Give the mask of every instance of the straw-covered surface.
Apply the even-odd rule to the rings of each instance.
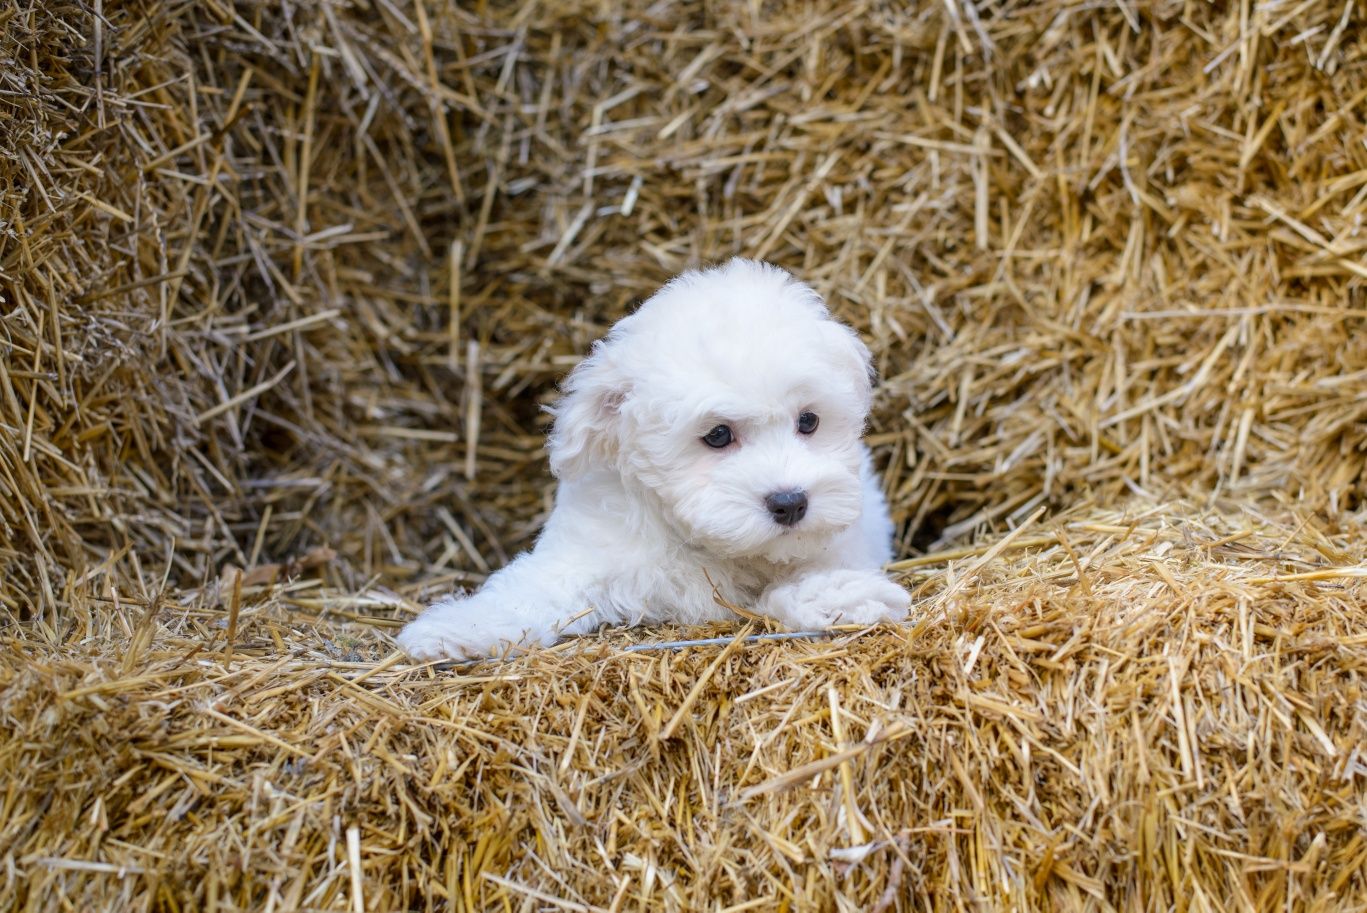
[[[913,573],[927,597],[922,625],[813,643],[753,643],[665,652],[624,652],[620,635],[453,673],[375,663],[385,652],[316,618],[309,587],[286,588],[242,614],[231,654],[225,654],[218,610],[172,603],[123,613],[83,610],[65,647],[10,642],[5,648],[3,694],[7,886],[23,908],[396,909],[453,903],[466,909],[813,909],[1016,908],[1075,909],[1354,909],[1367,891],[1366,743],[1363,543],[1310,522],[1284,526],[1257,514],[1189,510],[1094,514],[1019,537],[1003,551]]]
[[[498,3],[0,0],[0,904],[23,909],[378,909],[446,904],[476,909],[840,908],[1353,909],[1367,892],[1363,579],[1367,462],[1367,9],[1346,0],[1219,4],[1164,2]],[[530,541],[549,504],[541,407],[590,340],[673,272],[736,254],[769,258],[808,278],[871,344],[882,378],[871,428],[923,622],[910,630],[630,653],[626,645],[757,633],[746,628],[609,633],[496,665],[412,670],[392,656],[387,636],[434,594],[478,581]]]

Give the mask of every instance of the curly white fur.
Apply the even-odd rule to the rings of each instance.
[[[549,644],[607,623],[698,622],[734,617],[717,599],[754,608],[795,629],[904,619],[909,595],[880,572],[891,555],[892,523],[861,437],[871,398],[870,353],[852,330],[834,321],[815,291],[774,266],[738,258],[718,268],[682,274],[615,326],[567,379],[549,442],[550,467],[559,480],[555,507],[533,551],[518,556],[472,595],[449,595],[403,629],[397,642],[417,659],[482,657],[522,644]],[[795,525],[780,525],[764,502],[777,491],[805,491],[807,514]],[[713,449],[701,439],[720,424],[732,430],[733,443]],[[800,433],[797,418],[808,411],[819,418],[815,432]]]

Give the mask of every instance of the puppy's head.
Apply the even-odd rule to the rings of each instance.
[[[858,518],[861,506],[860,439],[871,400],[870,353],[853,331],[832,319],[815,291],[774,266],[736,259],[718,268],[680,275],[616,326],[567,379],[550,440],[551,471],[564,480],[607,471],[640,483],[689,541],[725,556],[790,560],[813,554]]]

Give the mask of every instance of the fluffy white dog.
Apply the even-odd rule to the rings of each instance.
[[[735,617],[718,599],[756,610],[795,630],[904,619],[910,596],[880,571],[891,555],[892,524],[861,435],[871,400],[870,353],[852,330],[832,319],[817,293],[777,267],[737,258],[718,268],[681,274],[619,323],[568,376],[549,440],[550,467],[560,481],[554,508],[535,547],[494,574],[476,594],[445,597],[402,630],[397,642],[414,659],[480,658],[519,644],[551,644],[563,636],[591,631],[604,623],[697,622]]]

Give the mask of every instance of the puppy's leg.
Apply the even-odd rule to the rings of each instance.
[[[911,598],[905,589],[891,581],[878,570],[837,568],[810,571],[771,586],[761,593],[757,609],[792,629],[824,628],[839,624],[872,624],[880,622],[899,622],[906,619]]]
[[[564,636],[589,631],[600,622],[589,598],[589,581],[576,569],[541,551],[524,554],[493,575],[478,592],[466,596],[453,595],[439,601],[403,629],[396,641],[409,656],[419,660],[479,658],[498,654],[510,646],[551,645]]]

